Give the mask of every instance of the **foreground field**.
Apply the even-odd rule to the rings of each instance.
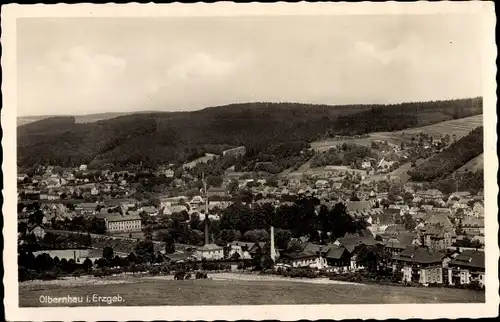
[[[288,281],[256,281],[234,280],[193,280],[177,281],[165,279],[137,279],[132,283],[100,285],[83,285],[68,287],[49,285],[29,286],[21,284],[19,294],[19,306],[24,307],[57,306],[108,306],[107,302],[85,302],[74,304],[48,304],[40,302],[41,296],[60,297],[72,296],[92,299],[92,295],[103,297],[120,296],[123,300],[112,305],[133,306],[189,305],[254,305],[277,304],[386,304],[409,303],[459,303],[484,302],[484,293],[466,290],[439,288],[401,287],[397,286],[340,284],[322,284],[300,283]]]

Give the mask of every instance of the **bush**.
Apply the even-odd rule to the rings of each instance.
[[[282,276],[294,278],[315,278],[319,277],[320,274],[316,271],[312,269],[308,268],[290,268],[292,269],[288,270],[281,269],[277,271],[273,271],[274,274],[282,275]]]
[[[155,276],[160,274],[161,270],[158,266],[154,266],[149,269],[149,274]]]
[[[207,274],[203,272],[196,272],[195,277],[197,279],[204,279],[208,278]]]
[[[58,278],[58,274],[54,271],[49,271],[47,272],[43,272],[38,275],[38,278],[42,280],[53,280]]]
[[[32,280],[37,278],[37,274],[35,270],[30,269],[26,269],[25,267],[20,266],[18,269],[18,279],[20,282],[23,281]]]
[[[174,279],[177,280],[183,280],[185,276],[185,271],[177,271],[174,276]]]

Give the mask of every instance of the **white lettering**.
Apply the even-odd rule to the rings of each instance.
[[[64,297],[54,297],[50,296],[42,295],[39,298],[39,302],[45,304],[66,304],[81,303],[85,300],[84,299],[83,297],[73,296],[68,295]]]

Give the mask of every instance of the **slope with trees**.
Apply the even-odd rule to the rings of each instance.
[[[483,127],[478,127],[465,136],[450,145],[441,152],[433,156],[423,163],[415,167],[410,171],[408,173],[414,181],[429,181],[436,180],[440,178],[444,178],[483,152]]]
[[[81,164],[89,164],[92,168],[104,165],[124,165],[141,163],[145,166],[155,166],[162,163],[181,163],[188,162],[207,153],[219,153],[226,148],[242,145],[246,146],[250,154],[257,155],[272,146],[290,142],[310,142],[318,139],[326,133],[340,134],[365,133],[376,131],[387,131],[430,124],[453,118],[482,113],[482,100],[478,98],[452,101],[412,103],[396,105],[355,105],[335,106],[289,103],[258,103],[236,104],[209,108],[192,112],[154,113],[141,113],[88,123],[76,123],[74,117],[45,119],[18,127],[18,162],[20,166],[31,166],[39,164],[55,164],[63,166],[73,166]]]

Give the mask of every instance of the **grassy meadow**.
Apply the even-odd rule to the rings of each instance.
[[[181,281],[154,279],[138,279],[132,283],[116,284],[84,285],[65,287],[50,285],[20,285],[19,300],[20,307],[63,306],[109,306],[105,303],[82,303],[70,305],[40,303],[40,296],[62,297],[71,296],[92,297],[93,293],[103,297],[120,295],[124,301],[112,305],[133,306],[195,305],[238,305],[301,304],[387,304],[410,303],[462,303],[485,302],[484,293],[467,290],[442,288],[405,287],[381,285],[315,284],[286,281],[203,280],[187,280]]]

